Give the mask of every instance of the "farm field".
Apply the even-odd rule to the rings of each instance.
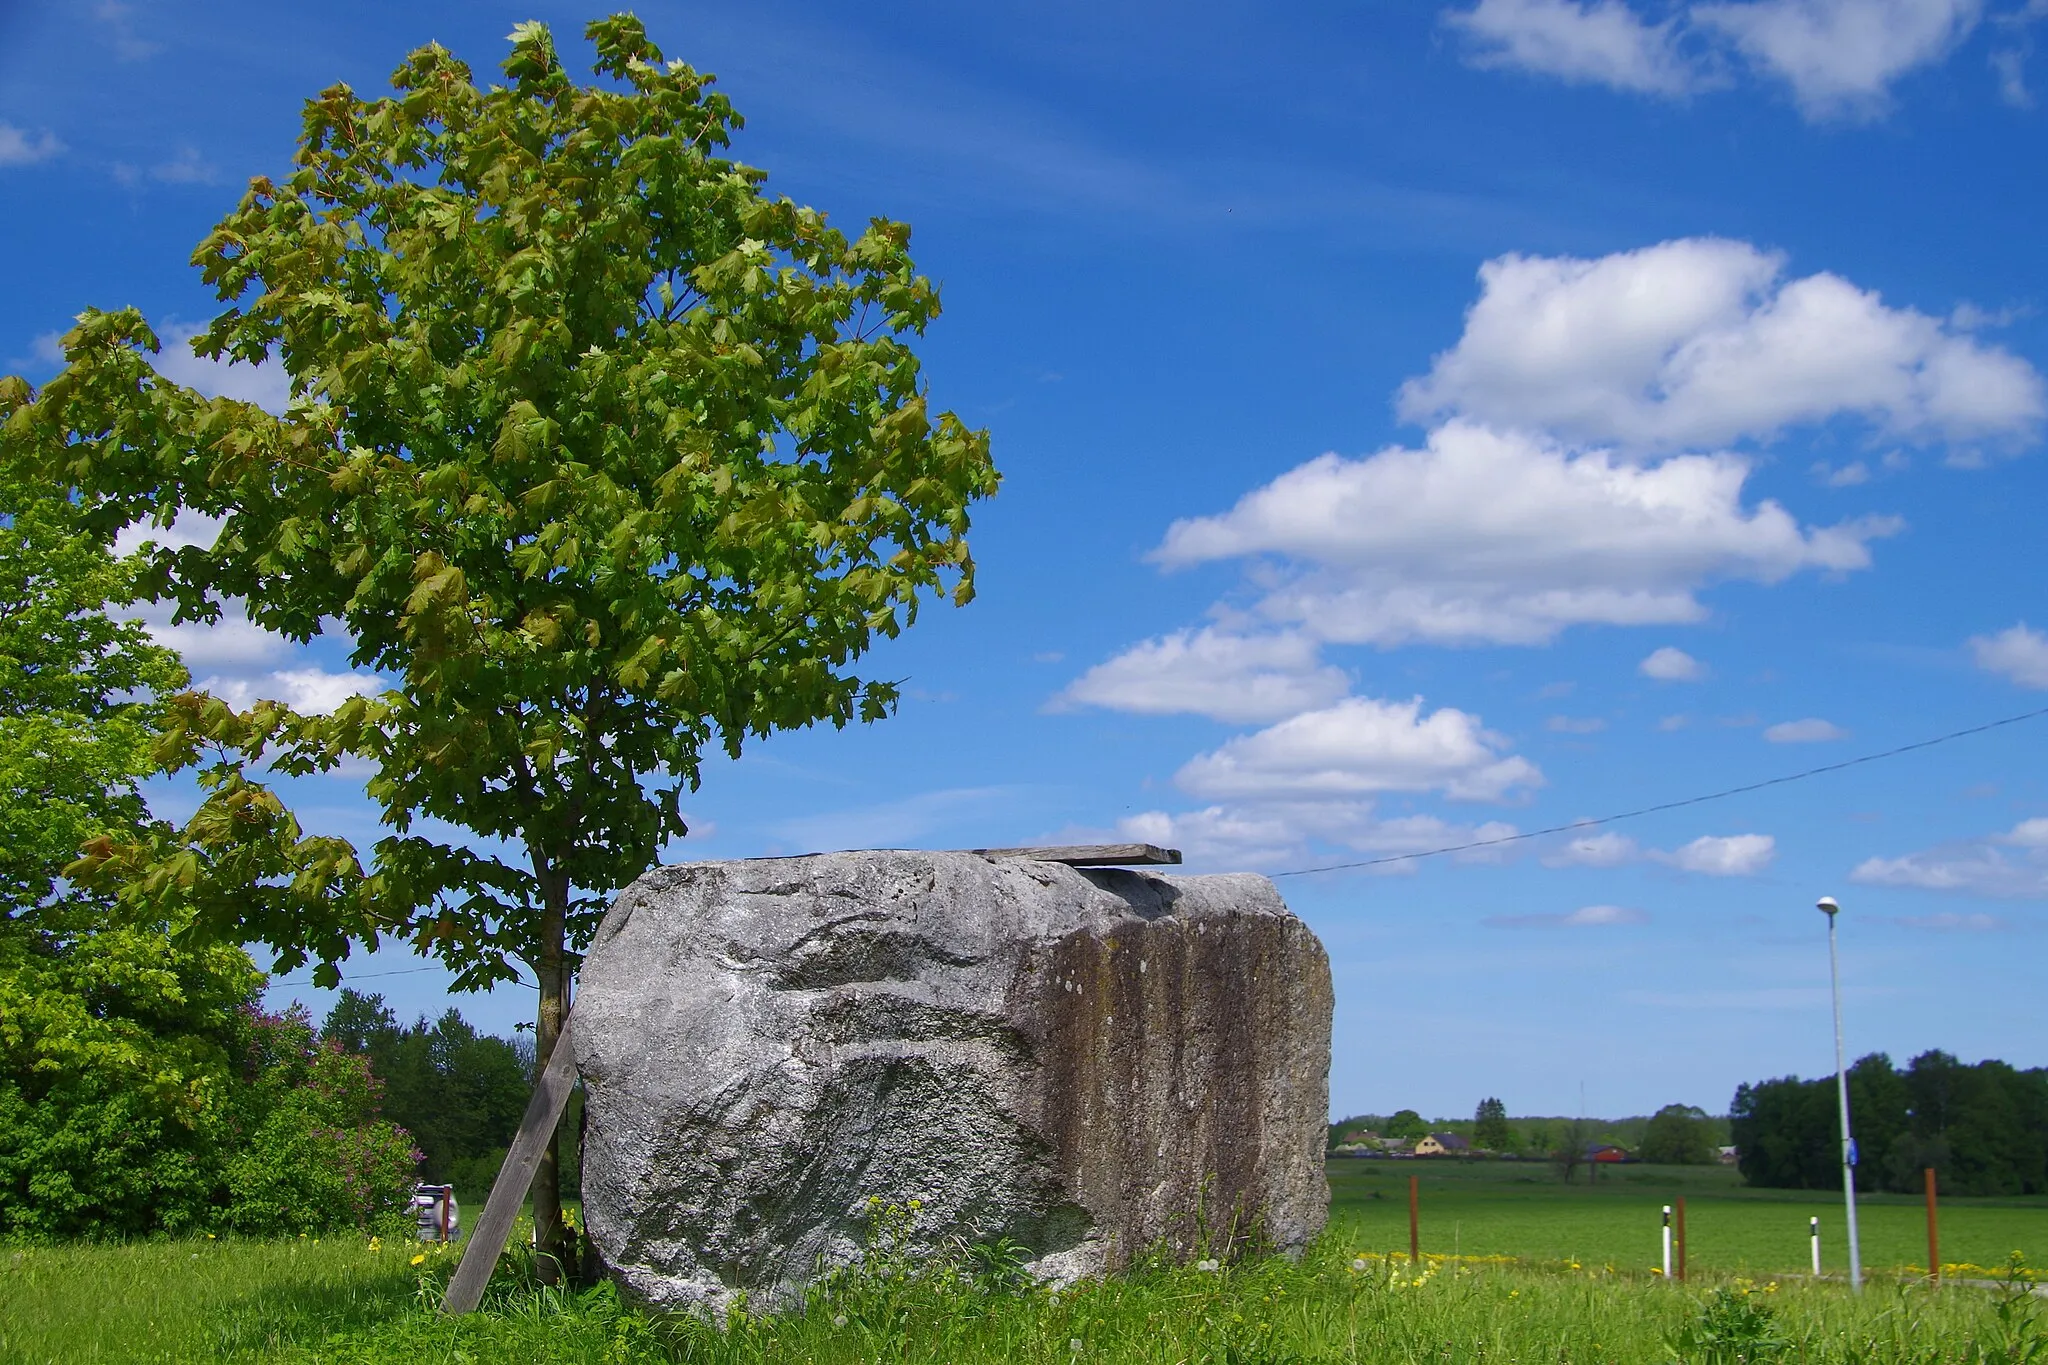
[[[1546,1163],[1350,1159],[1329,1162],[1333,1226],[1361,1247],[1406,1252],[1408,1177],[1420,1178],[1421,1240],[1425,1253],[1512,1257],[1646,1270],[1658,1264],[1661,1205],[1686,1197],[1690,1268],[1767,1274],[1802,1273],[1809,1268],[1808,1219],[1821,1218],[1824,1272],[1838,1273],[1847,1265],[1843,1207],[1839,1193],[1746,1189],[1732,1167],[1611,1166],[1592,1184],[1582,1172],[1567,1186]],[[2048,1263],[2048,1198],[1941,1199],[1942,1262],[1997,1267],[2016,1249],[2036,1265]],[[1925,1269],[1925,1205],[1914,1196],[1858,1196],[1863,1263],[1873,1270]]]
[[[1309,1361],[1419,1362],[1533,1360],[1578,1365],[1717,1358],[1700,1341],[1742,1348],[1748,1360],[1966,1362],[2048,1358],[2048,1302],[1965,1288],[1934,1294],[1913,1281],[1879,1275],[1860,1299],[1839,1285],[1737,1276],[1725,1261],[1696,1258],[1693,1284],[1665,1285],[1646,1272],[1656,1242],[1641,1235],[1639,1205],[1663,1198],[1648,1182],[1564,1186],[1539,1168],[1534,1186],[1477,1165],[1423,1172],[1426,1204],[1464,1227],[1466,1256],[1518,1242],[1546,1260],[1559,1238],[1618,1248],[1612,1257],[1578,1251],[1581,1266],[1430,1261],[1418,1269],[1374,1253],[1405,1237],[1407,1163],[1342,1162],[1331,1169],[1336,1202],[1330,1233],[1298,1264],[1269,1259],[1218,1271],[1156,1269],[1055,1294],[986,1281],[964,1267],[903,1266],[821,1296],[807,1315],[745,1320],[726,1333],[689,1320],[656,1321],[622,1304],[608,1287],[569,1295],[538,1289],[523,1258],[511,1255],[479,1314],[452,1322],[432,1309],[454,1259],[399,1240],[373,1245],[359,1237],[264,1241],[227,1238],[0,1249],[0,1365],[88,1362],[292,1362],[296,1365],[452,1365],[495,1361],[715,1363],[1020,1360],[1295,1365]],[[1733,1231],[1744,1217],[1800,1219],[1815,1201],[1759,1197],[1731,1186],[1722,1172],[1671,1175]],[[1979,1226],[2039,1242],[2048,1208],[1956,1209],[1958,1227]],[[1649,1250],[1626,1256],[1631,1236]]]

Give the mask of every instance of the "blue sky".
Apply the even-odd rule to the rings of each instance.
[[[1138,836],[1184,848],[1194,867],[1282,872],[1543,828],[1800,771],[2048,705],[2040,550],[2048,290],[2040,268],[2048,4],[1959,0],[1755,0],[1717,4],[1468,0],[1344,5],[642,5],[657,43],[718,77],[748,121],[735,153],[844,225],[900,217],[947,305],[925,348],[934,401],[991,430],[1005,488],[975,519],[981,597],[966,610],[935,609],[869,667],[908,682],[900,716],[861,731],[790,734],[709,767],[676,858]],[[1487,1094],[1522,1112],[1625,1113],[1680,1100],[1722,1111],[1737,1081],[1831,1066],[1821,893],[1840,897],[1849,1046],[2048,1064],[2038,985],[2048,891],[2048,718],[1718,803],[1469,854],[1278,882],[1330,949],[1338,989],[1333,1108],[1466,1115]],[[99,4],[0,8],[0,240],[14,266],[0,304],[0,366],[46,379],[55,335],[82,306],[138,305],[173,338],[212,316],[188,253],[249,177],[288,163],[301,101],[337,79],[374,93],[406,50],[436,39],[488,72],[515,21],[545,18],[577,61],[585,11],[544,5]],[[358,688],[338,641],[294,651],[234,623],[175,635],[197,675],[228,694],[329,702]],[[406,1012],[443,1008],[442,975],[392,952],[351,965]],[[309,825],[370,838],[359,787],[339,776],[292,791]],[[280,377],[168,354],[175,378],[266,400]],[[491,1028],[528,1016],[530,993],[456,1001]]]

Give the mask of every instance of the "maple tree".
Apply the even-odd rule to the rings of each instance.
[[[876,638],[897,635],[931,596],[972,597],[968,507],[997,488],[987,434],[930,407],[913,344],[940,310],[937,290],[913,269],[907,226],[879,219],[850,239],[814,210],[765,193],[764,173],[723,155],[740,120],[710,77],[662,57],[634,17],[593,22],[596,83],[572,80],[545,25],[516,28],[500,85],[483,86],[443,47],[414,51],[379,100],[336,85],[308,103],[292,173],[257,180],[193,256],[226,308],[192,344],[206,358],[283,364],[294,396],[281,414],[174,385],[149,364],[159,340],[136,311],[88,312],[64,339],[65,368],[37,392],[16,379],[0,396],[3,439],[103,526],[213,518],[212,542],[150,548],[140,587],[190,621],[234,611],[294,641],[336,631],[389,687],[321,715],[264,700],[243,711],[199,692],[172,699],[156,757],[198,777],[206,799],[184,827],[148,838],[98,840],[74,874],[124,897],[172,904],[195,932],[269,944],[286,972],[311,959],[325,984],[353,946],[396,935],[449,963],[467,989],[534,972],[538,1061],[553,1051],[577,957],[605,904],[686,830],[678,799],[698,782],[701,754],[784,728],[885,717],[897,691],[850,668]],[[263,778],[330,771],[347,761],[369,766],[368,793],[389,830],[369,851],[304,829]],[[567,1254],[552,1155],[532,1192],[543,1251]]]

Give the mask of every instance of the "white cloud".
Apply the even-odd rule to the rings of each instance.
[[[1838,488],[1859,486],[1868,482],[1871,476],[1870,468],[1863,460],[1855,460],[1836,468],[1823,461],[1814,463],[1812,471],[1817,480],[1829,487]]]
[[[1494,927],[1521,928],[1573,928],[1631,926],[1648,923],[1650,916],[1639,909],[1604,904],[1587,906],[1567,913],[1543,913],[1487,917],[1483,922]]]
[[[1691,723],[1691,717],[1687,714],[1679,713],[1662,717],[1657,724],[1657,728],[1660,732],[1669,733],[1687,728]]]
[[[212,670],[231,670],[241,676],[260,665],[272,663],[288,656],[294,648],[292,642],[251,622],[242,614],[243,604],[239,598],[225,602],[222,617],[215,623],[191,621],[172,624],[175,603],[139,603],[133,610],[155,643],[176,650],[194,674]]]
[[[1476,66],[1515,68],[1580,82],[1651,94],[1678,95],[1694,88],[1699,79],[1675,48],[1675,22],[1649,25],[1619,0],[1480,0],[1471,10],[1446,12],[1445,21],[1469,35],[1475,45],[1469,59]]]
[[[259,366],[205,358],[194,353],[191,343],[205,328],[201,326],[169,326],[160,333],[162,351],[151,360],[155,369],[170,380],[212,397],[224,397],[250,403],[277,414],[283,411],[291,397],[290,380],[282,364],[273,359]]]
[[[154,544],[162,548],[174,550],[190,546],[212,547],[225,523],[225,518],[211,516],[188,509],[179,509],[169,527],[160,527],[146,520],[131,523],[117,532],[113,545],[114,553],[121,556],[132,554],[146,544]]]
[[[1307,848],[1307,832],[1280,812],[1229,808],[1219,805],[1193,811],[1173,813],[1157,810],[1143,812],[1118,821],[1118,837],[1182,850],[1189,860],[1266,868],[1302,858]]]
[[[1317,642],[1296,632],[1244,636],[1207,627],[1148,640],[1087,671],[1055,698],[1055,706],[1078,704],[1146,714],[1192,713],[1232,722],[1270,721],[1332,703],[1345,694],[1349,684],[1344,671],[1320,662]]]
[[[2048,816],[2024,820],[2006,833],[1950,843],[1894,858],[1868,858],[1851,872],[1851,880],[1862,884],[1896,886],[2000,898],[2048,899]]]
[[[37,363],[48,366],[62,366],[65,362],[60,333],[53,331],[36,335],[31,341],[31,357]]]
[[[1941,59],[1976,26],[1982,11],[1980,0],[1751,0],[1747,3],[1696,4],[1690,11],[1691,22],[1704,31],[1725,37],[1759,69],[1789,82],[1801,109],[1811,118],[1870,116],[1881,111],[1891,83],[1906,71]]]
[[[1504,739],[1483,729],[1478,717],[1449,707],[1422,715],[1420,697],[1400,703],[1353,697],[1326,708],[1297,715],[1261,731],[1233,738],[1217,749],[1189,760],[1175,777],[1178,786],[1199,798],[1226,800],[1326,800],[1364,797],[1374,793],[1436,791],[1459,800],[1501,800],[1517,789],[1541,785],[1541,772],[1524,758],[1501,754]]]
[[[2031,688],[2048,688],[2048,637],[2021,622],[1993,636],[1972,638],[1969,643],[1975,661],[1978,667],[2005,677],[2019,685]]]
[[[1638,670],[1642,675],[1660,681],[1696,681],[1705,677],[1705,668],[1696,658],[1672,646],[1663,646],[1654,651],[1639,663]]]
[[[1783,257],[1737,240],[1691,237],[1594,259],[1505,255],[1480,267],[1482,290],[1456,346],[1436,357],[1430,373],[1403,386],[1398,401],[1402,415],[1421,422],[1453,415],[1496,425],[1544,430],[1564,439],[1649,451],[1715,446],[1743,438],[1766,440],[1788,428],[1853,415],[1900,439],[2009,442],[2031,438],[2047,407],[2041,376],[2026,361],[1910,308],[1892,308],[1837,275],[1821,273],[1786,281]]]
[[[353,696],[373,696],[385,690],[384,681],[368,672],[330,673],[314,666],[276,671],[256,677],[207,677],[195,684],[196,689],[217,697],[238,710],[246,710],[258,700],[278,701],[303,714],[329,714]]]
[[[26,131],[10,123],[0,121],[0,167],[27,165],[53,158],[66,150],[64,144],[47,130],[33,136]]]
[[[1561,715],[1553,715],[1546,720],[1545,728],[1551,732],[1556,733],[1584,735],[1604,731],[1607,727],[1607,720],[1599,717],[1573,717]]]
[[[1175,521],[1153,558],[1171,568],[1231,557],[1287,556],[1302,567],[1263,574],[1267,591],[1258,611],[1330,641],[1391,645],[1405,642],[1542,644],[1572,624],[1682,624],[1706,615],[1694,592],[1712,579],[1775,582],[1803,569],[1854,570],[1870,564],[1867,541],[1899,529],[1895,519],[1867,519],[1805,530],[1775,501],[1745,507],[1742,494],[1751,464],[1737,455],[1686,455],[1643,466],[1600,451],[1576,452],[1538,438],[1454,422],[1432,432],[1425,450],[1391,448],[1361,460],[1325,454],[1250,492],[1225,514]]]
[[[1571,867],[1610,868],[1645,860],[1704,875],[1727,876],[1752,875],[1767,866],[1775,856],[1775,841],[1771,836],[1755,834],[1728,836],[1702,836],[1672,851],[1641,847],[1627,835],[1611,831],[1577,837],[1542,858],[1543,865],[1556,868]]]
[[[165,183],[180,184],[215,184],[222,178],[219,168],[205,161],[194,147],[183,146],[172,160],[152,166],[149,173],[152,178]]]
[[[1686,871],[1715,876],[1749,876],[1762,871],[1775,858],[1775,841],[1772,836],[1757,834],[1742,834],[1733,836],[1702,836],[1669,853],[1651,853],[1651,857]]]
[[[1555,852],[1544,857],[1542,861],[1548,866],[1614,867],[1636,860],[1642,854],[1634,840],[1615,831],[1577,837]]]
[[[1763,731],[1763,739],[1773,743],[1804,743],[1832,741],[1847,738],[1848,732],[1822,718],[1806,718],[1772,725]]]
[[[1368,858],[1424,853],[1469,844],[1490,842],[1497,846],[1468,849],[1452,856],[1458,862],[1498,862],[1512,855],[1512,846],[1499,845],[1517,834],[1516,826],[1498,821],[1459,825],[1428,814],[1379,819],[1372,802],[1335,800],[1221,804],[1186,812],[1147,811],[1118,821],[1115,837],[1182,849],[1191,861],[1252,867],[1298,866],[1310,857],[1313,844],[1333,845]],[[1406,858],[1363,869],[1382,875],[1406,875],[1421,870],[1422,859]]]

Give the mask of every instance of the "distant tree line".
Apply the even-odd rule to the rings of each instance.
[[[1381,1138],[1411,1141],[1427,1133],[1454,1134],[1467,1138],[1480,1152],[1526,1160],[1547,1160],[1557,1164],[1567,1180],[1583,1165],[1590,1149],[1609,1144],[1622,1147],[1641,1160],[1662,1164],[1708,1164],[1717,1160],[1719,1146],[1729,1141],[1728,1120],[1687,1104],[1666,1105],[1654,1115],[1614,1119],[1543,1117],[1510,1117],[1503,1102],[1494,1096],[1481,1100],[1472,1119],[1424,1119],[1414,1109],[1401,1109],[1387,1115],[1355,1115],[1330,1124],[1330,1146],[1357,1141],[1368,1133]]]
[[[408,1132],[421,1153],[420,1178],[428,1183],[456,1185],[459,1199],[480,1206],[518,1128],[530,1095],[534,1052],[530,1037],[503,1038],[480,1033],[451,1007],[432,1023],[423,1015],[407,1028],[381,996],[343,989],[327,1015],[322,1028],[323,1040],[347,1055],[363,1058],[382,1085],[382,1115]],[[565,1172],[577,1172],[579,1163],[568,1160]],[[577,1195],[573,1178],[564,1193]]]
[[[1856,1180],[1859,1190],[1919,1190],[1926,1167],[1935,1169],[1941,1189],[1960,1195],[2048,1194],[2048,1068],[2021,1070],[1995,1059],[1969,1065],[1937,1049],[1915,1057],[1902,1072],[1882,1052],[1861,1058],[1848,1072],[1851,1125],[1859,1150]],[[1810,1080],[1788,1077],[1739,1086],[1730,1112],[1742,1172],[1748,1184],[1784,1188],[1831,1188],[1841,1183],[1837,1086],[1833,1076]]]

